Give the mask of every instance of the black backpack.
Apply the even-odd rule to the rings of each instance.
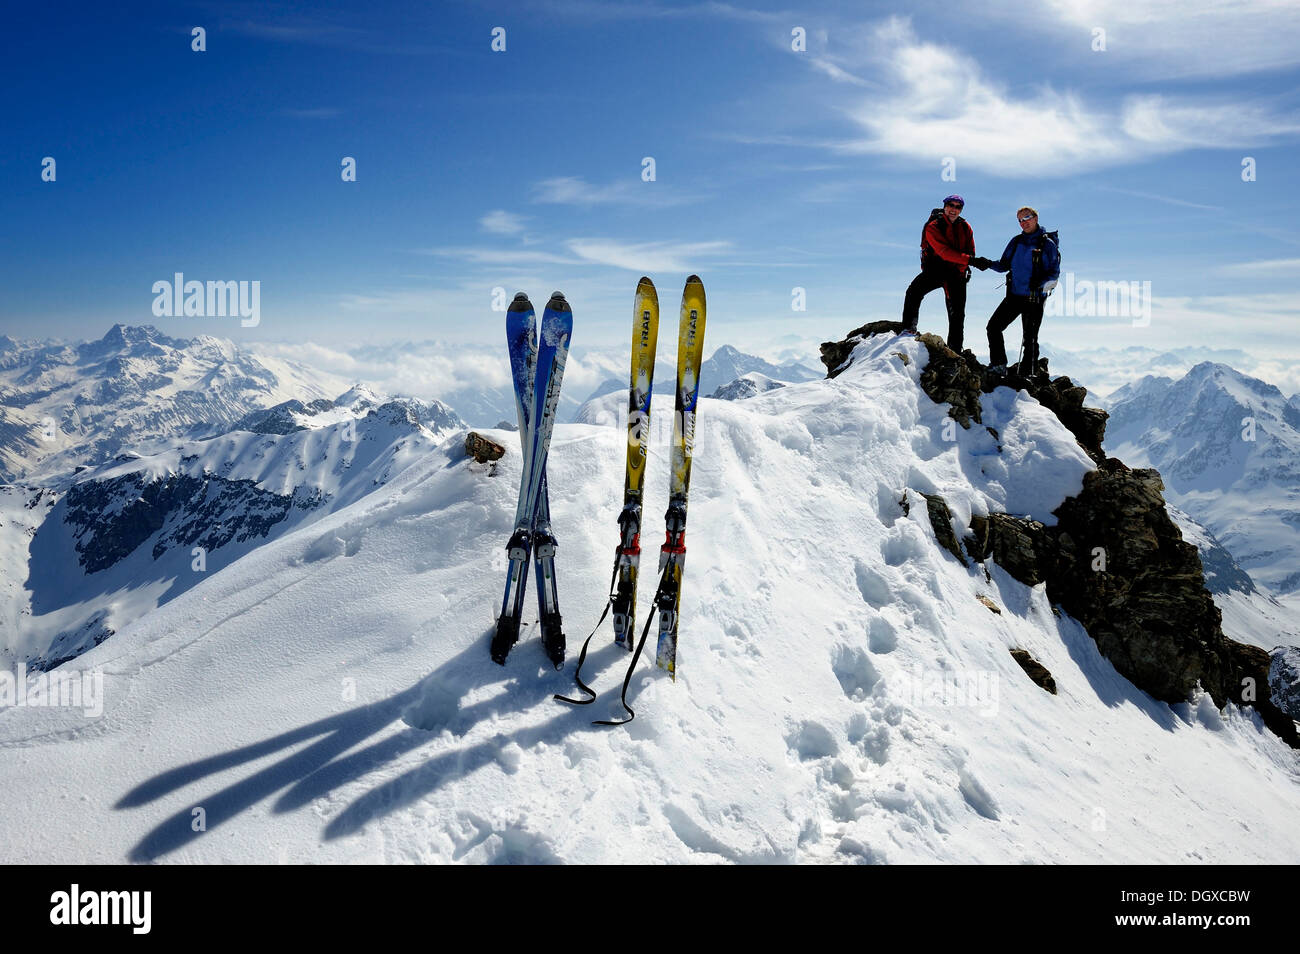
[[[925,232],[929,225],[939,219],[945,219],[942,208],[934,208],[931,212],[922,229],[920,246],[921,250],[920,255],[921,266],[923,270],[930,261],[934,254],[925,241]]]
[[[1059,254],[1059,231],[1048,231],[1044,230],[1039,233],[1037,241],[1032,253],[1032,262],[1030,282],[1031,295],[1041,284],[1042,266],[1041,262],[1043,249],[1045,242],[1050,240],[1057,249]]]

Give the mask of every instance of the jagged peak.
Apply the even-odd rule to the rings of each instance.
[[[143,341],[153,342],[166,337],[154,325],[128,325],[120,322],[112,325],[108,331],[100,340],[102,344],[118,346],[125,346]]]

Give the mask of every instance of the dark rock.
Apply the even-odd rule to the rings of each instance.
[[[1009,650],[1012,656],[1034,683],[1052,694],[1057,694],[1057,688],[1051,673],[1042,664],[1035,660],[1027,650],[1018,648]]]
[[[983,562],[988,556],[991,551],[989,547],[989,522],[987,517],[976,514],[972,514],[968,533],[965,538],[964,544],[967,555],[977,563]]]
[[[958,541],[952,526],[952,515],[945,499],[939,495],[921,494],[926,500],[928,517],[938,543],[951,553],[965,566],[966,561],[959,546]]]
[[[505,453],[504,446],[491,440],[476,432],[471,431],[467,435],[465,443],[465,454],[480,463],[486,463],[500,459]]]
[[[979,594],[976,599],[983,605],[996,615],[1001,615],[1002,611],[1000,607],[990,598]]]
[[[1045,580],[1056,562],[1049,530],[1039,521],[994,512],[987,519],[987,532],[983,549],[985,557],[990,556],[1015,579],[1031,587]]]
[[[937,403],[950,404],[949,415],[968,429],[971,421],[981,422],[981,376],[978,363],[970,351],[960,355],[948,348],[939,335],[923,334],[918,337],[929,353],[929,360],[920,378],[921,387]]]
[[[1119,672],[1154,698],[1173,704],[1185,701],[1199,683],[1220,709],[1229,702],[1256,707],[1267,726],[1293,746],[1300,747],[1294,724],[1269,700],[1268,655],[1264,651],[1235,642],[1223,635],[1220,612],[1207,588],[1198,550],[1183,539],[1164,506],[1163,483],[1155,470],[1130,468],[1110,457],[1084,478],[1082,493],[1066,500],[1056,512],[1059,525],[1046,531],[1054,543],[1057,564],[1046,571],[1048,597],[1081,622]],[[1254,686],[1254,692],[1243,692],[1243,685]]]
[[[1293,720],[1300,720],[1300,649],[1292,647],[1278,647],[1271,653],[1268,677],[1271,698],[1277,706]]]
[[[170,548],[201,546],[209,553],[231,542],[267,536],[272,526],[285,519],[292,508],[311,509],[323,502],[320,492],[283,495],[260,489],[253,480],[230,480],[212,475],[169,474],[155,479],[140,470],[110,479],[85,481],[73,485],[65,496],[63,521],[73,534],[78,561],[89,575],[113,566],[154,535],[160,534],[151,552],[155,560]]]

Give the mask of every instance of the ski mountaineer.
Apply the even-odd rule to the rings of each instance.
[[[938,288],[943,287],[949,321],[947,346],[958,353],[962,352],[966,296],[966,284],[970,278],[968,264],[976,251],[971,227],[961,215],[965,203],[961,195],[953,194],[944,197],[942,209],[933,209],[923,230],[921,244],[921,272],[911,283],[906,291],[902,314],[903,334],[916,335],[918,326],[920,304],[925,295]]]
[[[1018,369],[1021,376],[1030,377],[1037,369],[1039,347],[1038,336],[1042,321],[1045,301],[1057,284],[1060,270],[1060,258],[1057,232],[1047,232],[1040,224],[1037,211],[1025,205],[1016,214],[1021,231],[1010,240],[1000,259],[995,261],[980,257],[971,258],[970,264],[979,269],[991,269],[998,272],[1008,272],[1006,296],[994,311],[987,324],[991,372],[1006,373],[1008,361],[1002,332],[1018,317],[1022,318],[1023,353]]]

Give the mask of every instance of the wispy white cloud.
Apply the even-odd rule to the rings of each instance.
[[[713,256],[730,249],[730,242],[718,241],[689,243],[669,242],[627,243],[614,240],[578,238],[569,240],[568,247],[586,262],[616,267],[640,273],[686,271],[699,268],[699,259]]]
[[[1096,187],[1102,190],[1160,202],[1168,204],[1204,210],[1221,212],[1225,210],[1222,206],[1202,204],[1174,197],[1134,190],[1125,189],[1103,185]]]
[[[630,20],[706,18],[739,21],[764,24],[793,22],[792,14],[779,11],[763,11],[723,2],[709,2],[690,4],[664,4],[643,0],[550,0],[543,5],[550,14],[589,21],[596,20]]]
[[[1016,0],[1006,0],[990,5],[989,14],[1000,14],[1022,26],[1027,20],[1041,37],[1043,29],[1054,32],[1060,39],[1078,43],[1080,49],[1090,49],[1093,29],[1106,30],[1106,51],[1094,55],[1114,57],[1127,70],[1164,79],[1179,76],[1226,76],[1292,67],[1300,63],[1300,6],[1291,0],[1155,0],[1048,0],[1043,4],[1025,4]]]
[[[875,62],[881,63],[884,91],[845,110],[848,116],[864,129],[866,137],[838,142],[833,148],[846,153],[892,155],[933,163],[949,155],[962,165],[1002,176],[1062,176],[1193,148],[1266,142],[1300,132],[1300,120],[1274,114],[1262,105],[1153,96],[1134,96],[1111,108],[1092,105],[1076,94],[1045,87],[1019,98],[985,74],[978,62],[952,48],[918,39],[908,20],[892,18],[877,26],[870,40]]]
[[[810,65],[816,70],[825,74],[835,81],[861,87],[870,87],[874,84],[850,72],[821,56],[815,56],[810,59]]]
[[[573,257],[534,249],[473,247],[475,246],[452,246],[416,250],[417,253],[455,259],[476,265],[513,267],[539,264],[572,265],[582,264],[581,260]]]
[[[540,203],[590,206],[614,204],[667,206],[677,205],[690,201],[697,197],[676,191],[656,181],[642,181],[638,176],[601,185],[590,183],[580,176],[554,177],[538,182],[534,188],[533,201]]]
[[[534,191],[534,201],[544,203],[587,205],[634,201],[633,185],[629,182],[617,182],[602,186],[597,186],[587,182],[581,177],[555,177],[538,182]]]
[[[317,108],[288,108],[280,110],[281,114],[291,118],[310,119],[322,119],[338,117],[342,111],[334,107],[319,107]]]
[[[214,14],[221,28],[263,41],[347,49],[371,53],[410,55],[434,52],[436,47],[420,41],[418,33],[397,39],[362,25],[351,25],[349,19],[361,24],[361,18],[355,13],[333,13],[304,16],[295,11],[280,13],[263,4],[231,0],[217,7]]]
[[[496,234],[507,235],[518,234],[524,230],[524,217],[514,213],[499,209],[490,211],[479,220],[480,227],[485,231]]]
[[[416,250],[421,253],[457,260],[471,265],[501,268],[517,268],[536,264],[577,266],[608,266],[643,273],[657,271],[689,271],[699,267],[699,259],[715,257],[731,249],[731,243],[726,241],[684,242],[665,241],[634,243],[600,237],[581,237],[565,240],[563,244],[568,253],[509,247],[494,248],[463,246]],[[382,307],[385,300],[381,298],[374,302]]]
[[[1219,271],[1228,274],[1250,275],[1271,274],[1288,275],[1294,277],[1300,273],[1300,258],[1262,260],[1219,266]]]

